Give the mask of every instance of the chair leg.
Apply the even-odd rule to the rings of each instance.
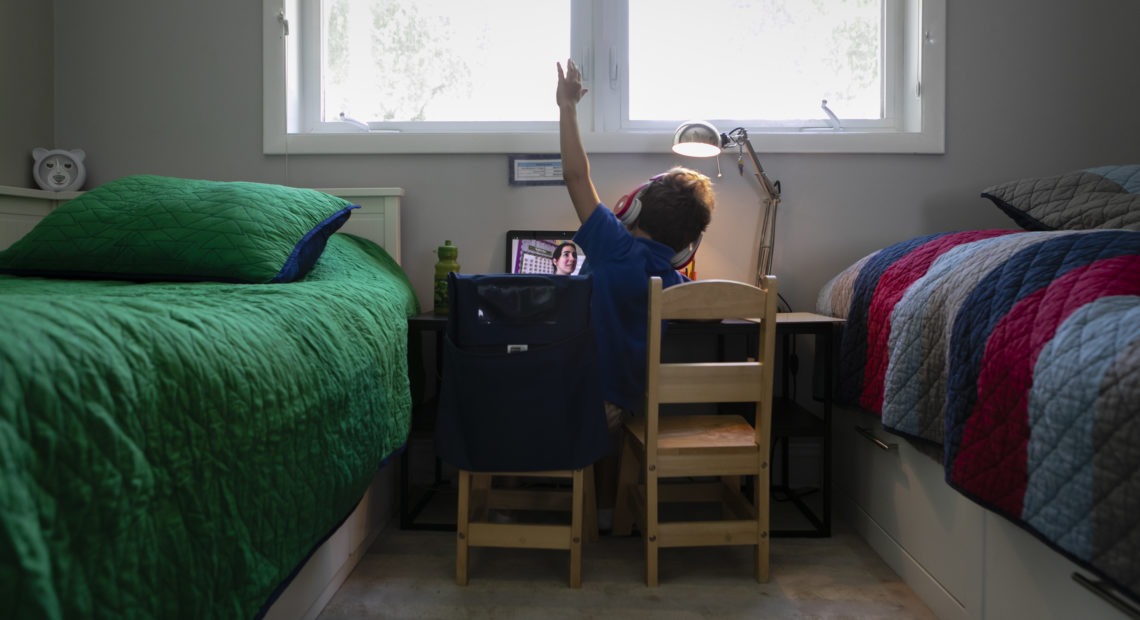
[[[649,467],[646,471],[645,491],[646,495],[645,518],[645,528],[644,537],[646,561],[646,584],[650,587],[658,586],[659,526],[659,481],[655,468]]]
[[[743,496],[743,481],[741,476],[721,476],[721,480],[726,489],[734,490]],[[730,508],[726,502],[722,501],[721,505],[722,519],[733,519],[740,518]]]
[[[583,515],[585,498],[584,469],[577,469],[572,472],[572,500],[570,538],[569,544],[570,560],[570,588],[581,588],[581,570],[583,527]]]
[[[627,536],[631,533],[634,516],[633,512],[634,508],[631,494],[638,484],[639,472],[638,460],[634,447],[634,442],[628,433],[623,432],[622,451],[620,457],[620,469],[614,509],[613,536]]]
[[[470,511],[471,472],[460,470],[458,474],[458,498],[456,548],[456,584],[465,587],[468,583],[468,542]]]
[[[757,521],[758,539],[755,556],[756,568],[756,580],[760,583],[767,583],[769,579],[770,525],[770,483],[766,469],[756,476],[754,482],[754,504]]]

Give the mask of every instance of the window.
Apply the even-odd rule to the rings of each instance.
[[[579,108],[583,138],[590,152],[666,152],[676,125],[691,118],[711,121],[724,131],[743,125],[761,152],[944,152],[945,0],[703,0],[695,10],[691,0],[492,0],[476,3],[459,0],[264,0],[265,152],[275,153],[557,152],[554,63],[572,57],[582,66],[590,93]]]

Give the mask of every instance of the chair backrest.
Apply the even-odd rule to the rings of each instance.
[[[436,423],[436,450],[441,459],[461,469],[473,471],[532,471],[576,469],[593,463],[610,450],[596,359],[594,334],[590,326],[591,279],[585,277],[544,275],[483,275],[451,274],[449,281],[449,313],[444,342],[443,367]]]
[[[576,276],[559,276],[538,274],[518,275],[501,274],[481,275],[455,275],[449,278],[449,300],[448,335],[456,345],[468,350],[505,346],[510,343],[544,345],[564,340],[589,328],[592,285],[588,277]]]
[[[756,286],[728,280],[702,280],[677,285],[664,289],[660,277],[651,278],[649,289],[647,351],[646,444],[656,449],[659,407],[663,404],[676,404],[755,402],[757,407],[756,420],[757,445],[763,445],[768,435],[768,423],[760,424],[760,420],[770,420],[771,411],[777,301],[775,277],[767,276]],[[758,357],[743,361],[662,363],[661,356],[664,322],[675,320],[726,320],[747,321],[756,325]]]

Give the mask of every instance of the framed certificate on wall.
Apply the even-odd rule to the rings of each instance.
[[[562,174],[562,164],[560,155],[555,154],[551,155],[508,155],[508,163],[509,183],[516,186],[539,185],[564,185]]]

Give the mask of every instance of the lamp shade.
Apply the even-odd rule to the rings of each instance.
[[[679,154],[694,157],[710,157],[720,154],[723,143],[722,136],[712,124],[704,121],[688,121],[679,126],[674,135],[672,150]]]

